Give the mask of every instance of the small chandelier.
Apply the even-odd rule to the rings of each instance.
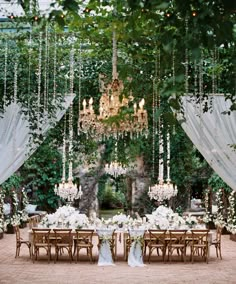
[[[142,98],[138,104],[136,103],[133,104],[133,113],[128,115],[124,115],[123,118],[118,121],[118,117],[121,113],[121,111],[124,107],[128,107],[129,102],[133,101],[133,96],[129,95],[129,99],[123,96],[123,92],[124,88],[123,81],[118,79],[117,66],[117,50],[116,35],[113,31],[113,46],[112,69],[112,81],[107,83],[104,82],[105,75],[99,75],[100,91],[102,94],[99,104],[99,115],[95,115],[93,104],[93,98],[90,98],[88,102],[84,99],[82,103],[83,107],[80,111],[78,122],[78,132],[82,131],[82,132],[96,136],[100,140],[108,138],[112,136],[116,138],[126,136],[129,132],[131,138],[135,136],[144,135],[148,135],[148,123],[147,112],[144,108],[145,100]],[[118,116],[116,121],[109,119],[115,117]]]
[[[55,194],[56,194],[63,199],[67,201],[67,204],[72,204],[72,202],[76,199],[80,199],[82,195],[82,189],[80,184],[79,189],[78,189],[77,185],[73,183],[73,104],[70,105],[69,118],[69,163],[68,180],[66,183],[66,127],[66,115],[65,118],[64,124],[63,145],[62,170],[62,182],[57,185],[56,183],[54,190]],[[71,92],[73,92],[73,80],[74,76],[73,69],[73,50],[71,53],[71,58],[70,67],[71,71],[70,86]]]
[[[149,188],[148,194],[150,198],[155,200],[159,202],[163,202],[164,200],[168,200],[177,195],[178,191],[176,186],[171,183],[170,174],[170,134],[167,130],[167,178],[165,183],[164,178],[164,163],[163,154],[164,150],[163,145],[164,141],[163,140],[163,136],[162,132],[163,126],[160,116],[158,121],[159,135],[159,153],[158,176],[158,183],[151,186]],[[156,77],[153,81],[153,138],[153,176],[154,178],[155,164],[155,141],[157,125],[157,122],[155,118],[155,114],[158,106],[160,109],[160,96],[158,96],[157,82],[158,82],[157,74],[160,76],[160,65],[157,73],[157,63],[155,73]],[[160,63],[160,52],[159,54],[159,65]]]
[[[55,185],[55,187],[54,192],[61,198],[65,200],[67,200],[68,204],[70,204],[76,199],[80,199],[83,193],[82,194],[81,184],[79,187],[79,191],[77,185],[75,184],[71,181],[65,182],[65,181],[61,183],[59,183],[59,186]]]
[[[104,169],[106,173],[112,176],[114,176],[114,178],[117,178],[118,176],[126,174],[127,170],[127,168],[123,167],[121,163],[119,163],[116,161],[115,161],[105,165],[105,169]]]
[[[104,169],[105,173],[110,175],[114,177],[115,178],[119,177],[118,176],[126,174],[127,170],[128,169],[121,164],[122,163],[117,162],[117,143],[116,141],[115,148],[115,161],[110,163],[111,164],[106,164]]]

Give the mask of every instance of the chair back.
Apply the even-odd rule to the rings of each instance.
[[[76,240],[81,244],[85,244],[92,243],[92,239],[94,231],[95,230],[83,229],[76,229]]]
[[[20,234],[20,230],[18,225],[17,225],[13,227],[15,228],[14,229],[16,236],[16,240],[18,243],[21,239]]]
[[[208,245],[209,234],[209,230],[191,230],[192,234],[192,239],[194,240],[193,244],[195,245],[197,244],[204,245]]]
[[[32,229],[34,227],[38,227],[38,223],[40,222],[40,216],[36,215],[32,216],[29,218],[29,228]]]
[[[166,230],[151,230],[150,228],[149,232],[149,236],[151,244],[152,243],[157,243],[162,245],[165,246],[166,242]]]
[[[32,228],[33,236],[33,240],[34,244],[45,244],[49,245],[49,239],[50,231],[51,231],[50,229],[36,228]]]
[[[217,226],[216,231],[216,241],[220,243],[221,242],[221,238],[223,227]]]
[[[72,246],[73,241],[72,238],[72,229],[53,229],[56,243],[56,245],[58,244],[62,244],[70,246]]]
[[[169,237],[170,235],[169,244],[172,245],[177,244],[181,244],[185,245],[186,235],[187,230],[169,230]]]

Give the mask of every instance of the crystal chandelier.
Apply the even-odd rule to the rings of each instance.
[[[129,102],[133,101],[133,96],[129,95],[129,99],[123,96],[123,92],[124,88],[123,81],[118,79],[117,66],[117,50],[116,35],[113,31],[113,46],[112,69],[112,82],[104,83],[105,75],[99,75],[100,91],[102,94],[99,104],[99,115],[95,114],[93,104],[93,98],[90,98],[88,102],[84,99],[82,103],[83,107],[80,111],[78,123],[78,130],[88,134],[96,136],[99,140],[108,138],[111,136],[116,137],[122,137],[130,133],[130,137],[136,137],[140,135],[148,135],[148,123],[147,112],[144,108],[145,100],[142,98],[138,104],[135,102],[133,105],[133,113],[124,115],[118,119],[118,117],[121,113],[121,111],[124,107],[128,107]],[[117,119],[113,118],[117,117]]]
[[[68,204],[72,204],[72,202],[76,199],[80,199],[82,195],[82,189],[80,184],[79,189],[78,189],[77,185],[73,183],[73,106],[72,102],[70,106],[69,117],[69,164],[68,179],[66,182],[66,116],[65,119],[64,123],[63,146],[62,169],[62,182],[57,185],[56,183],[54,190],[55,194],[56,194],[63,199],[67,201]],[[74,55],[74,51],[72,49],[71,53],[70,68],[70,91],[73,92],[73,88],[74,68],[73,69],[74,64],[73,55]]]
[[[71,154],[72,148],[72,142],[73,136],[72,138],[73,133],[72,126],[72,122],[71,118],[69,123],[71,126],[70,125],[69,137],[70,135],[69,144],[69,164],[68,179],[66,182],[66,166],[65,168],[66,162],[66,118],[65,120],[64,132],[63,143],[63,155],[62,164],[63,168],[62,175],[62,182],[57,185],[56,183],[54,190],[55,194],[56,194],[61,198],[67,201],[68,204],[70,204],[76,199],[80,199],[82,195],[82,189],[80,184],[79,189],[78,189],[77,185],[73,183],[73,179],[72,168],[73,164],[71,159],[72,157],[72,152]]]
[[[163,140],[163,125],[161,122],[160,116],[158,121],[159,135],[159,152],[158,175],[158,183],[151,186],[149,188],[148,194],[150,198],[155,200],[159,202],[163,202],[164,200],[168,200],[178,194],[177,186],[175,186],[171,183],[170,174],[170,135],[168,130],[167,135],[167,178],[165,183],[164,178],[164,163],[163,154],[164,150],[163,145],[164,141]],[[155,117],[155,114],[157,110],[157,105],[160,109],[160,96],[158,96],[157,84],[155,83],[159,80],[154,79],[153,84],[153,176],[154,178],[155,164],[155,139],[157,124]],[[158,66],[159,72],[159,78],[160,76],[160,66]],[[157,79],[157,64],[156,67],[156,77]],[[160,57],[158,61],[160,65]]]
[[[116,141],[115,148],[115,161],[110,163],[111,164],[106,164],[104,169],[105,173],[106,173],[114,177],[115,178],[119,177],[118,176],[126,174],[127,170],[128,169],[121,164],[122,163],[117,162],[117,143]]]

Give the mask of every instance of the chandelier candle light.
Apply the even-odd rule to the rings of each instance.
[[[95,114],[93,106],[93,98],[90,98],[87,104],[85,98],[82,103],[83,107],[80,113],[78,123],[78,130],[88,134],[95,135],[100,139],[109,138],[111,135],[115,138],[122,137],[130,133],[130,137],[138,136],[143,134],[148,135],[148,125],[147,112],[144,108],[145,100],[142,98],[138,104],[135,102],[133,105],[133,115],[125,115],[124,118],[119,121],[109,122],[109,118],[113,118],[121,113],[121,109],[128,106],[129,102],[133,101],[133,96],[130,95],[128,99],[122,95],[124,88],[123,81],[118,79],[117,66],[117,45],[115,32],[113,32],[113,46],[112,69],[112,81],[108,83],[104,82],[105,75],[100,75],[99,78],[101,96],[99,104],[99,115]]]

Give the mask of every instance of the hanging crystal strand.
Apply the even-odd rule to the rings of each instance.
[[[55,101],[56,97],[57,86],[56,84],[57,68],[57,36],[55,32],[54,41],[54,50],[53,65],[53,101]]]
[[[74,47],[73,45],[70,53],[70,94],[72,94],[74,89]]]
[[[41,81],[42,57],[42,32],[40,32],[39,35],[39,49],[38,66],[38,90],[37,97],[38,95],[37,102],[37,123],[38,133],[39,135],[40,121],[40,116],[41,98]]]
[[[203,51],[201,48],[201,54],[199,68],[199,88],[200,104],[200,109],[199,107],[200,115],[199,113],[200,119],[200,136],[201,137],[200,142],[201,146],[202,144],[203,129],[202,124],[202,107],[203,91]]]
[[[7,72],[8,56],[8,44],[6,40],[5,47],[5,55],[4,70],[4,86],[3,101],[3,110],[5,109],[6,105],[7,88]]]
[[[152,177],[154,180],[155,174],[155,130],[156,132],[155,125],[155,92],[156,86],[155,79],[154,77],[153,84],[153,126],[152,141],[153,139],[152,144],[153,142],[152,149]]]
[[[170,182],[171,181],[170,176],[170,134],[168,129],[167,134],[167,182]]]
[[[189,70],[189,52],[187,47],[186,45],[185,52],[185,91],[186,95],[189,95],[189,80],[188,76]],[[186,29],[186,37],[187,39],[188,31],[188,19],[187,17],[185,21]]]
[[[201,99],[202,99],[203,93],[203,51],[201,48],[201,54],[199,68],[199,94]]]
[[[79,104],[78,113],[78,118],[79,116],[78,125],[78,136],[80,133],[80,113],[81,97],[81,78],[82,72],[81,74],[82,70],[82,58],[81,47],[81,43],[80,41],[79,48],[79,56],[78,60],[79,66],[79,77],[78,86],[79,84],[78,89],[79,87],[78,92],[78,106]]]
[[[64,126],[63,141],[63,146],[62,161],[62,183],[65,183],[66,179],[66,115],[65,113],[64,120]]]
[[[164,175],[163,153],[163,135],[162,131],[163,129],[163,125],[161,121],[161,120],[160,118],[159,125],[159,178],[158,176],[159,183],[163,183]]]
[[[158,179],[159,183],[163,181],[163,170],[164,172],[163,163],[163,147],[162,132],[161,117],[159,114],[158,123],[158,130],[157,130],[159,137],[159,151],[158,156],[159,154],[158,167]],[[159,81],[160,83],[161,75],[161,71],[160,64],[161,58],[160,49],[159,51],[158,69],[158,75]],[[159,109],[160,112],[161,104],[161,100],[160,93],[157,93],[157,106]]]
[[[68,178],[68,182],[73,181],[73,171],[72,173],[73,165],[73,105],[71,104],[69,112],[69,169]]]
[[[158,100],[158,81],[159,69],[158,69],[160,62],[160,50],[158,50],[156,51],[155,62],[155,73],[153,81],[153,121],[153,128],[152,137],[153,141],[152,150],[152,165],[153,163],[152,172],[152,177],[154,180],[155,174],[155,153],[156,135],[158,134],[157,131],[157,124],[156,115]]]
[[[17,58],[14,65],[14,94],[13,101],[16,106],[17,102],[17,95],[18,87],[17,85],[18,81],[17,83],[18,75],[18,65]],[[16,111],[14,112],[13,125],[13,155],[16,156],[16,126],[17,122]]]
[[[49,49],[48,31],[48,27],[46,24],[45,31],[45,50],[44,67],[44,113],[47,113],[48,107],[48,67]]]
[[[198,93],[198,69],[197,62],[198,61],[194,60],[194,96],[196,97]]]
[[[216,94],[216,77],[215,73],[216,59],[216,47],[214,47],[214,49],[212,53],[212,93],[213,95]]]
[[[29,53],[28,62],[28,103],[27,101],[28,107],[28,118],[29,120],[30,112],[30,108],[31,100],[30,102],[31,94],[31,65],[32,49],[32,30],[30,30],[29,46],[28,55]]]
[[[73,175],[72,171],[73,167],[73,103],[71,103],[69,111],[69,167],[68,182],[73,181]],[[74,86],[74,47],[73,45],[70,54],[70,94],[74,93],[73,92]]]
[[[219,50],[216,46],[215,48],[215,52],[216,64],[220,63],[219,62]],[[219,72],[217,72],[216,77],[216,85],[215,87],[216,89],[217,94],[218,92],[219,85],[218,87],[219,83]],[[235,80],[235,85],[236,83],[236,78]]]
[[[117,32],[113,31],[113,49],[112,64],[112,78],[113,80],[118,79],[117,66],[117,48],[116,33]]]
[[[13,99],[14,103],[17,103],[17,82],[18,84],[17,80],[18,66],[17,59],[14,65],[14,97]]]

